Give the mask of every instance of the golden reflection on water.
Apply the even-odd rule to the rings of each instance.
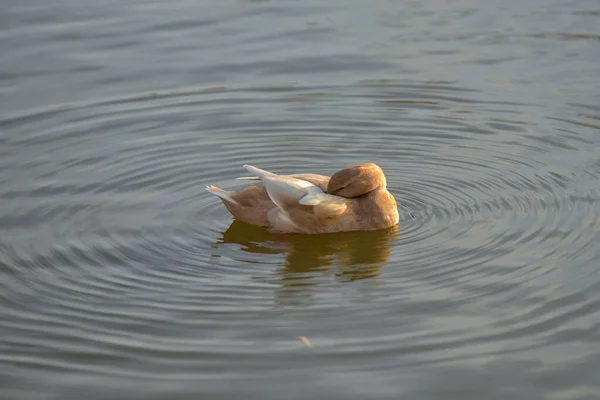
[[[223,244],[237,244],[242,246],[241,251],[259,254],[280,254],[286,256],[278,272],[278,282],[282,285],[281,289],[289,295],[293,292],[304,292],[310,287],[323,283],[332,278],[338,282],[348,282],[379,277],[383,269],[389,260],[391,252],[391,243],[398,238],[400,228],[398,224],[390,229],[362,232],[350,232],[314,235],[290,234],[274,234],[266,229],[234,220],[218,241]]]

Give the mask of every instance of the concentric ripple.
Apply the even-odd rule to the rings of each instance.
[[[313,335],[320,361],[348,374],[363,369],[338,360],[358,360],[367,356],[370,371],[383,371],[391,366],[441,364],[532,351],[563,342],[581,338],[600,307],[597,270],[600,185],[600,165],[591,157],[578,157],[596,143],[595,131],[562,120],[543,126],[519,114],[519,104],[484,100],[481,94],[452,83],[369,80],[338,86],[291,86],[202,88],[141,94],[98,102],[65,105],[13,116],[0,122],[4,154],[0,161],[2,308],[5,334],[0,344],[0,357],[15,378],[24,372],[50,381],[64,371],[95,377],[97,382],[133,379],[159,382],[164,373],[183,384],[252,375],[250,371],[275,374],[284,364],[308,372],[311,362],[289,358],[298,347],[294,338],[301,334]],[[231,189],[241,184],[232,179],[245,173],[241,164],[250,163],[281,173],[308,171],[330,174],[345,165],[371,160],[382,165],[391,191],[399,200],[401,226],[385,231],[314,236],[278,235],[232,220],[220,201],[202,189],[208,183]],[[568,163],[555,162],[555,154],[570,158]]]

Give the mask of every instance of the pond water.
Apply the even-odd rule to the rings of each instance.
[[[89,0],[3,2],[0,20],[0,399],[399,399],[591,399],[600,397],[600,5],[597,0],[320,1],[144,0],[93,2]],[[203,186],[239,187],[245,162],[279,173],[310,172],[326,174],[366,160],[381,164],[400,209],[401,225],[389,230],[312,236],[271,234],[267,230],[232,221],[226,209]]]

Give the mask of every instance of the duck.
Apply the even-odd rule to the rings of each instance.
[[[399,223],[399,214],[395,198],[387,189],[386,177],[381,167],[374,163],[364,163],[340,169],[330,177],[311,173],[306,174],[280,175],[247,164],[243,167],[254,176],[242,177],[237,179],[258,181],[235,191],[227,191],[212,185],[207,186],[206,190],[218,197],[235,219],[246,223],[266,227],[273,232],[288,233],[313,234],[358,231],[367,231],[391,228]]]

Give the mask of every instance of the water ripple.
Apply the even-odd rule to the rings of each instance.
[[[596,178],[600,171],[583,158],[579,166],[547,162],[547,153],[578,152],[595,141],[576,131],[561,131],[549,139],[515,110],[523,104],[482,99],[478,92],[449,82],[392,82],[385,80],[367,80],[345,86],[273,86],[200,88],[139,94],[95,102],[58,106],[6,118],[0,122],[6,154],[0,161],[3,237],[0,264],[5,281],[0,295],[8,338],[1,342],[1,359],[19,370],[87,371],[102,375],[155,377],[152,366],[142,372],[127,367],[130,358],[160,368],[173,367],[180,373],[202,358],[202,371],[224,371],[234,357],[240,365],[226,373],[231,377],[263,349],[268,348],[275,366],[288,356],[297,327],[288,316],[278,323],[281,310],[297,315],[305,310],[318,310],[322,320],[312,321],[322,360],[355,359],[366,353],[376,360],[373,370],[386,367],[391,357],[402,355],[418,364],[509,354],[548,346],[567,337],[584,337],[567,326],[599,310],[595,284],[572,284],[597,274],[588,264],[598,261],[593,249],[598,240],[600,194]],[[302,237],[297,235],[273,235],[263,229],[233,222],[222,205],[202,188],[208,183],[233,188],[245,162],[286,174],[300,169],[329,174],[346,165],[369,160],[382,164],[401,210],[401,227],[387,231]],[[384,322],[375,336],[368,333],[366,321],[384,321],[399,317],[404,327]],[[549,284],[551,276],[564,273],[563,262],[572,266],[563,289]],[[331,325],[344,336],[332,340]],[[443,314],[452,314],[460,323],[449,323]],[[352,305],[352,319],[341,310]],[[245,325],[244,336],[235,331]]]

